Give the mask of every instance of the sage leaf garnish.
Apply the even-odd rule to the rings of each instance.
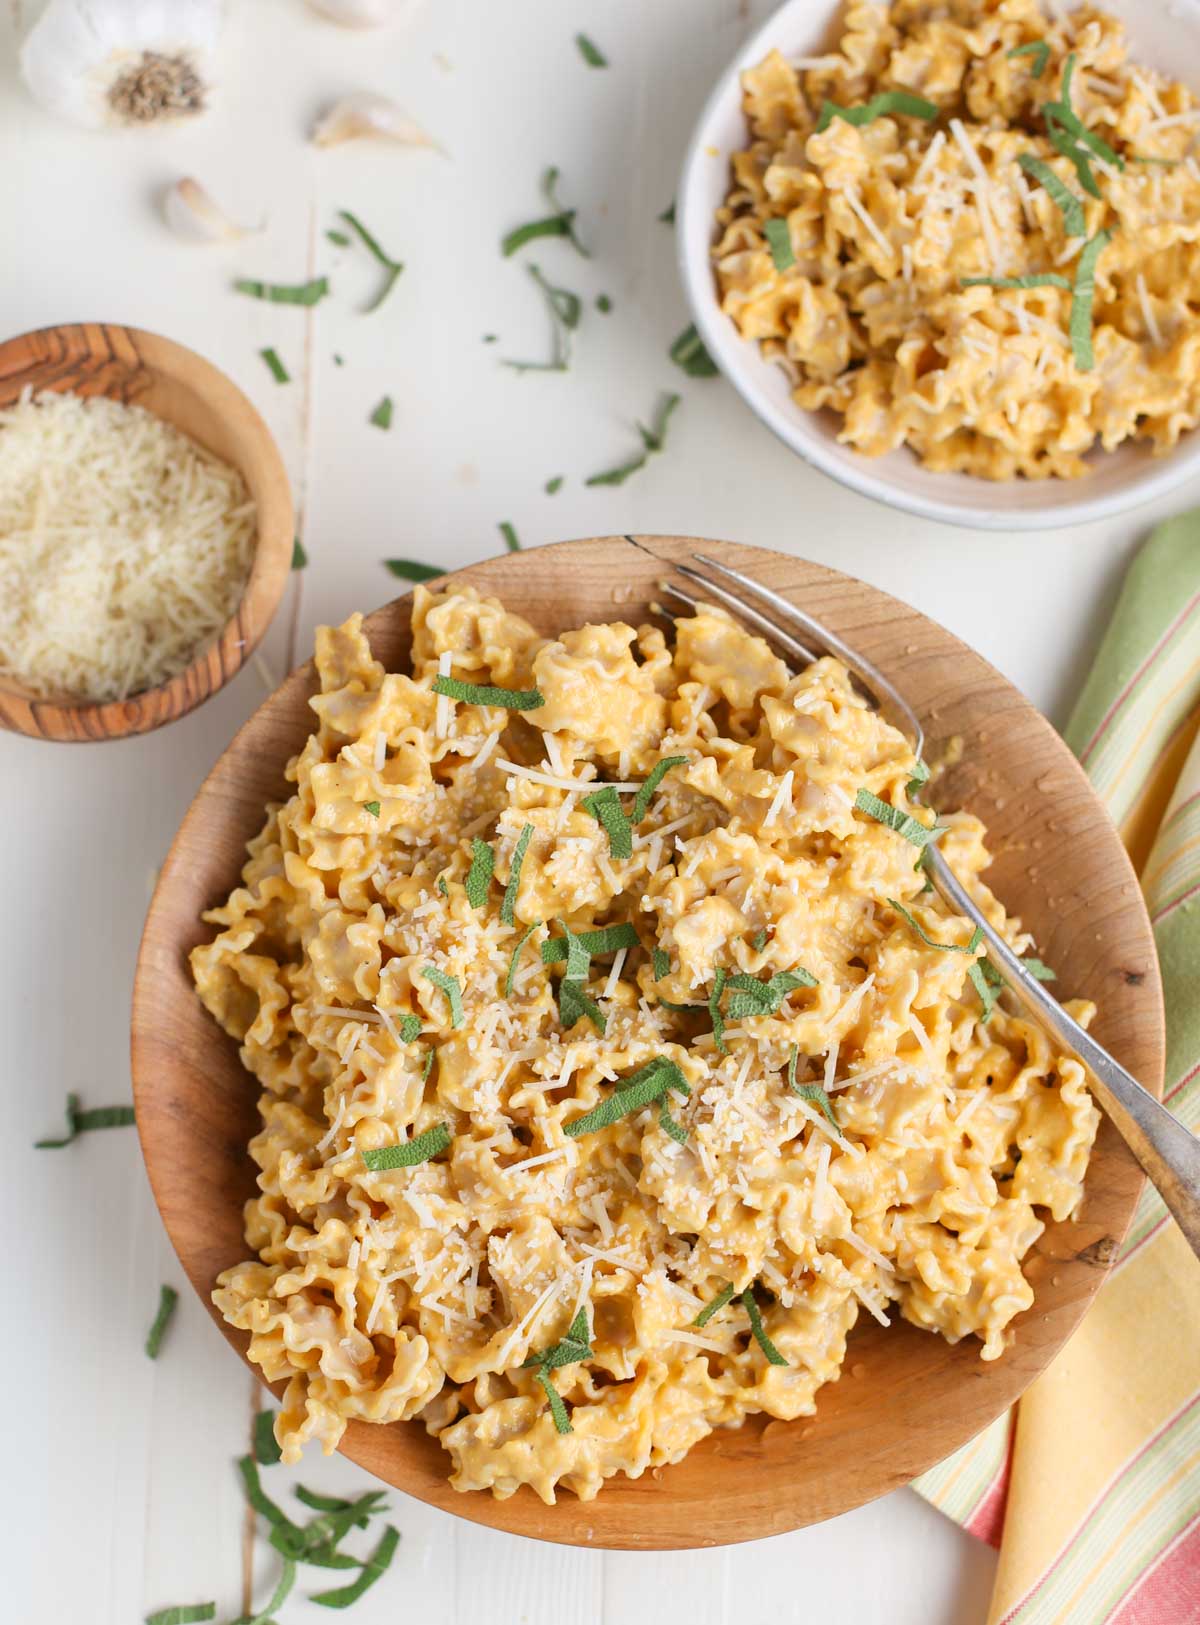
[[[536,689],[523,691],[488,685],[479,685],[439,674],[433,681],[433,691],[465,704],[521,711],[536,709],[545,704],[544,696]]]
[[[388,1525],[373,1551],[362,1566],[359,1576],[348,1586],[310,1596],[311,1601],[321,1606],[339,1609],[347,1608],[361,1597],[381,1576],[392,1562],[400,1537],[394,1526]]]
[[[906,907],[894,899],[887,898],[888,905],[899,914],[913,931],[928,947],[942,951],[966,954],[974,957],[983,938],[982,928],[976,926],[968,945],[942,942],[932,937]]]
[[[423,1024],[420,1017],[414,1014],[407,1014],[401,1017],[399,1024],[399,1032],[402,1043],[409,1043],[413,1041],[420,1035]]]
[[[631,826],[622,809],[617,791],[611,786],[606,786],[582,799],[581,805],[600,823],[608,838],[610,855],[614,860],[623,861],[632,858],[632,831]]]
[[[145,1617],[145,1625],[194,1625],[198,1622],[213,1621],[216,1616],[216,1602],[188,1605],[176,1605],[155,1612]]]
[[[927,120],[936,119],[939,110],[934,103],[909,92],[892,90],[880,93],[864,104],[844,107],[829,100],[824,101],[816,127],[816,133],[822,133],[835,118],[860,127],[872,122],[878,117],[899,114]]]
[[[338,210],[339,216],[353,231],[384,271],[384,278],[376,295],[364,309],[363,313],[368,314],[378,309],[385,301],[404,269],[404,264],[389,256],[373,235],[355,215],[345,210]]]
[[[1057,273],[1038,273],[1019,276],[980,276],[960,277],[960,283],[963,287],[978,286],[987,286],[999,289],[1029,289],[1046,286],[1070,290],[1071,284],[1067,278]]]
[[[793,1044],[790,1050],[787,1071],[788,1089],[796,1096],[808,1103],[817,1106],[840,1137],[841,1131],[828,1094],[822,1086],[812,1082],[800,1083],[797,1079],[798,1045]]]
[[[530,241],[543,237],[566,237],[583,258],[591,257],[575,233],[574,226],[577,210],[563,208],[557,195],[558,168],[552,167],[543,172],[542,189],[552,213],[547,217],[530,222],[511,231],[501,240],[501,252],[504,257],[509,257]]]
[[[539,928],[541,921],[535,921],[524,930],[513,950],[505,982],[504,995],[506,999],[512,998],[514,982],[520,956],[523,949],[533,932]]]
[[[1069,332],[1076,369],[1082,372],[1090,371],[1095,364],[1092,337],[1092,317],[1095,287],[1095,271],[1098,258],[1112,238],[1112,231],[1102,229],[1082,249],[1077,263],[1069,323]]]
[[[724,1040],[724,1019],[721,1012],[720,1003],[728,976],[726,967],[718,966],[714,972],[713,988],[707,1003],[707,1009],[709,1014],[715,1046],[719,1053],[728,1054],[728,1048]]]
[[[528,822],[522,828],[515,847],[510,868],[510,874],[501,904],[500,915],[501,923],[510,926],[515,925],[515,907],[518,895],[521,870],[529,843],[532,837],[534,826]]]
[[[690,1324],[697,1329],[702,1329],[715,1314],[734,1298],[735,1286],[730,1282],[716,1294],[699,1312]]]
[[[293,552],[291,566],[292,571],[305,568],[308,563],[308,557],[299,537],[294,537]]]
[[[584,61],[593,68],[605,68],[609,66],[608,60],[590,38],[581,32],[575,36],[575,42]]]
[[[381,811],[381,804],[377,799],[363,803],[364,810],[376,818],[380,817]]]
[[[638,946],[640,941],[635,926],[626,922],[587,932],[570,933],[570,944],[566,937],[551,937],[542,945],[541,956],[543,963],[548,965],[568,960],[571,946],[578,945],[578,949],[588,960],[592,957]]]
[[[669,954],[663,949],[656,947],[651,950],[652,973],[655,980],[660,980],[668,974],[670,969],[670,961]]]
[[[553,352],[550,362],[533,362],[505,359],[502,364],[520,373],[543,371],[565,372],[570,367],[572,336],[579,323],[582,311],[582,299],[570,290],[552,285],[542,274],[537,265],[529,265],[529,273],[542,293],[551,317],[553,337]]]
[[[704,378],[716,376],[719,369],[704,345],[694,324],[689,324],[672,343],[668,352],[669,359],[681,368],[689,377]]]
[[[379,402],[370,415],[368,420],[370,424],[386,431],[390,429],[393,415],[393,403],[390,396],[384,396]]]
[[[668,394],[659,405],[653,426],[648,429],[639,422],[636,426],[642,439],[644,450],[637,456],[624,464],[587,478],[584,483],[589,487],[605,485],[620,485],[645,466],[651,454],[661,451],[664,447],[669,420],[681,398],[675,394]]]
[[[915,847],[922,848],[935,838],[936,828],[926,826],[914,817],[892,806],[865,788],[859,788],[855,801],[855,808],[899,834]]]
[[[233,285],[235,290],[249,297],[274,303],[312,307],[330,292],[330,284],[325,276],[304,283],[291,285],[270,283],[254,279],[236,279]]]
[[[771,254],[775,269],[780,272],[786,271],[796,263],[791,241],[788,221],[784,218],[776,217],[766,221],[763,230]]]
[[[390,573],[399,578],[413,582],[422,582],[437,578],[444,573],[441,568],[418,561],[402,559],[385,559],[383,563]]]
[[[67,1095],[66,1108],[68,1131],[64,1137],[43,1139],[35,1142],[35,1149],[61,1148],[71,1144],[80,1134],[90,1131],[132,1125],[135,1121],[134,1107],[130,1106],[110,1106],[86,1109],[81,1108],[79,1095],[72,1092]]]
[[[451,1027],[455,1029],[462,1025],[464,1018],[462,993],[458,980],[453,976],[432,965],[427,965],[420,969],[419,974],[444,993],[448,1001],[451,1015]]]
[[[740,1295],[740,1300],[750,1320],[752,1335],[769,1363],[775,1366],[787,1366],[788,1362],[771,1340],[765,1330],[757,1303],[753,1295],[752,1286],[747,1286]]]
[[[512,552],[521,550],[521,544],[514,526],[510,521],[499,522],[498,528],[504,540],[507,551]]]
[[[290,382],[290,375],[274,348],[269,347],[260,349],[259,353],[278,385]]]
[[[689,758],[685,755],[675,755],[660,759],[638,790],[629,816],[631,824],[639,824],[646,815],[651,801],[667,772],[676,767],[687,765]]]
[[[256,1413],[253,1428],[253,1456],[259,1466],[277,1465],[281,1458],[281,1450],[274,1433],[275,1412],[269,1409],[263,1409]]]
[[[1038,40],[1014,47],[1005,53],[1008,58],[1017,58],[1028,55],[1033,59],[1031,63],[1031,73],[1033,78],[1040,78],[1044,73],[1050,57],[1050,44],[1044,40]]]
[[[665,1057],[654,1057],[623,1080],[619,1080],[613,1092],[595,1108],[564,1126],[564,1134],[573,1138],[609,1127],[621,1118],[664,1099],[670,1089],[687,1096],[691,1090],[677,1064]]]
[[[1062,213],[1064,233],[1069,237],[1083,236],[1086,232],[1084,203],[1060,178],[1049,164],[1029,153],[1021,153],[1017,160],[1020,168],[1039,182]]]
[[[145,1352],[150,1359],[156,1359],[178,1302],[178,1292],[172,1287],[165,1284],[160,1287],[160,1300],[156,1314],[147,1334],[145,1345]]]
[[[447,1124],[440,1123],[404,1143],[361,1151],[361,1156],[366,1167],[371,1171],[382,1171],[416,1166],[446,1151],[452,1142],[452,1134]]]
[[[726,1012],[728,1020],[735,1021],[748,1017],[772,1016],[778,1013],[783,1001],[791,991],[801,988],[810,988],[818,985],[817,979],[800,967],[796,972],[779,972],[763,982],[748,973],[739,973],[729,978],[728,985],[733,992]]]
[[[472,859],[465,883],[465,891],[471,907],[476,909],[484,906],[488,898],[495,860],[493,850],[489,844],[476,837],[472,841]]]

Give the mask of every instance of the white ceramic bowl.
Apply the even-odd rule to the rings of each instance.
[[[1200,429],[1187,434],[1170,454],[1156,459],[1142,444],[1089,455],[1094,470],[1084,479],[994,482],[965,475],[927,471],[907,448],[871,459],[836,440],[840,419],[830,412],[808,412],[793,403],[784,371],[761,357],[757,343],[745,340],[718,306],[710,253],[714,235],[713,217],[729,186],[730,154],[746,145],[747,133],[741,105],[740,74],[776,47],[787,57],[818,54],[836,46],[843,8],[840,0],[787,0],[739,51],[710,96],[689,144],[677,197],[677,247],[682,278],[695,323],[714,361],[754,412],[792,450],[845,485],[892,506],[932,519],[987,529],[1033,529],[1071,525],[1106,517],[1159,495],[1200,470]],[[1124,18],[1135,57],[1200,87],[1200,0],[1104,0],[1104,9]]]

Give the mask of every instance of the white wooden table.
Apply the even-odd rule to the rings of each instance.
[[[90,1135],[64,1152],[34,1152],[32,1140],[58,1128],[69,1088],[92,1104],[128,1100],[127,1027],[132,968],[152,877],[199,779],[287,661],[292,611],[302,659],[314,625],[393,595],[381,559],[403,553],[453,567],[499,550],[498,521],[512,520],[525,544],[628,529],[711,534],[796,552],[862,576],[950,625],[1061,721],[1132,549],[1158,511],[1062,534],[987,536],[931,526],[870,504],[804,467],[762,429],[721,380],[687,381],[665,354],[685,322],[669,229],[655,220],[671,199],[685,138],[711,78],[768,8],[766,0],[523,0],[507,6],[436,0],[404,31],[355,36],[320,22],[297,0],[241,0],[227,30],[220,108],[168,136],[95,136],[52,121],[26,100],[14,72],[19,0],[0,23],[0,216],[7,223],[0,275],[4,333],[69,319],[113,319],[159,330],[211,356],[264,410],[290,462],[310,564],[271,630],[263,659],[197,714],[142,741],[55,747],[0,735],[4,841],[0,845],[0,980],[6,1008],[7,1304],[0,1526],[6,1530],[5,1617],[26,1625],[132,1625],[153,1607],[216,1597],[223,1619],[241,1610],[250,1560],[234,1458],[244,1450],[257,1391],[183,1282],[149,1196],[132,1130]],[[660,1556],[582,1552],[527,1543],[392,1497],[403,1544],[391,1571],[350,1616],[361,1625],[407,1616],[429,1625],[705,1625],[754,1617],[861,1625],[969,1625],[984,1618],[995,1558],[906,1490],[831,1523],[748,1547]],[[521,261],[499,258],[501,232],[539,212],[538,175],[555,163],[594,257],[583,263],[560,241],[527,256],[590,297],[570,374],[517,377],[497,359],[548,354],[547,321]],[[320,104],[357,85],[392,93],[443,142],[449,156],[359,147],[316,153],[303,137]],[[166,231],[156,206],[163,187],[194,174],[235,214],[269,228],[233,249],[183,245]],[[683,393],[666,454],[621,488],[585,489],[580,481],[635,448],[632,425],[668,387]],[[339,206],[356,210],[407,268],[387,306],[364,318],[375,266],[324,241]],[[296,282],[318,268],[332,274],[335,296],[311,312],[254,303],[229,291],[238,273]],[[338,1457],[267,1478],[280,1499],[297,1479],[326,1490],[363,1489],[364,1474]],[[157,1364],[141,1352],[161,1280],[184,1287],[179,1311]],[[571,41],[582,27],[610,54],[609,71],[587,69]],[[273,1555],[260,1541],[252,1561],[259,1605],[274,1582]],[[277,387],[257,352],[274,345],[295,381]],[[396,402],[390,434],[366,423],[382,394]],[[329,1618],[295,1593],[282,1621]],[[600,292],[613,299],[611,316],[589,307]]]

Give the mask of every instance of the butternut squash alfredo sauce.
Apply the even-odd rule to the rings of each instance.
[[[1121,22],[1089,5],[1050,16],[1036,0],[893,0],[847,5],[839,50],[789,63],[777,50],[741,78],[750,144],[732,157],[733,185],[717,216],[716,277],[722,310],[788,374],[799,407],[833,410],[843,421],[837,438],[870,457],[908,445],[928,468],[996,479],[1083,476],[1086,452],[1140,438],[1165,454],[1200,418],[1200,108],[1188,89],[1129,59]]]
[[[865,706],[839,662],[824,658],[798,675],[716,608],[679,621],[673,649],[656,626],[590,625],[546,641],[494,599],[414,589],[412,677],[375,662],[357,617],[317,635],[317,728],[288,770],[296,789],[251,844],[241,886],[207,916],[217,936],[191,955],[197,989],[259,1083],[262,1126],[250,1144],[260,1192],[245,1208],[248,1260],[221,1275],[213,1298],[269,1380],[289,1380],[276,1429],[287,1462],[313,1437],[331,1451],[351,1418],[387,1423],[417,1416],[448,1451],[456,1488],[594,1497],[607,1477],[676,1461],[709,1432],[759,1411],[783,1420],[813,1413],[819,1387],[838,1377],[855,1321],[899,1315],[952,1341],[975,1335],[986,1360],[1003,1354],[1009,1324],[1034,1298],[1020,1262],[1044,1225],[1076,1208],[1098,1118],[1079,1066],[1003,1005],[971,928],[925,889],[919,858],[931,838],[1018,952],[1031,943],[979,879],[989,861],[979,820],[962,812],[942,819],[910,799],[926,773],[901,735]]]

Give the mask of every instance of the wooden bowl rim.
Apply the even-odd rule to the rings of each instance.
[[[274,617],[289,576],[294,540],[294,512],[286,469],[278,447],[262,415],[230,377],[202,354],[164,335],[122,323],[77,322],[46,324],[0,341],[0,377],[6,355],[15,348],[52,335],[80,334],[91,348],[91,332],[125,335],[153,372],[185,383],[203,398],[216,417],[240,421],[240,437],[248,446],[247,463],[258,464],[268,499],[257,506],[255,543],[250,570],[233,611],[221,628],[199,647],[187,666],[166,681],[119,700],[93,701],[66,696],[39,698],[12,680],[0,677],[0,699],[15,702],[11,711],[4,710],[4,724],[30,738],[56,743],[103,743],[153,731],[192,712],[226,685],[253,654]],[[267,611],[254,626],[244,627],[239,617],[248,599]],[[216,682],[196,681],[197,675],[208,671],[215,656],[220,665]],[[61,385],[47,382],[42,387],[68,393],[71,383],[65,379]],[[136,404],[169,422],[164,416],[137,399]]]
[[[852,1509],[903,1485],[945,1458],[1001,1415],[1060,1352],[1104,1282],[1136,1207],[1144,1181],[1130,1153],[1118,1142],[1107,1149],[1100,1199],[1109,1209],[1091,1244],[1076,1252],[1051,1255],[1065,1271],[1085,1267],[1075,1295],[1058,1293],[1059,1277],[1042,1272],[1034,1305],[1019,1318],[1025,1339],[986,1371],[995,1380],[989,1401],[975,1408],[960,1437],[931,1448],[925,1439],[905,1437],[902,1463],[872,1456],[847,1462],[846,1478],[855,1485],[820,1486],[821,1510],[811,1514],[776,1505],[750,1522],[724,1507],[718,1482],[722,1461],[708,1460],[705,1499],[699,1507],[693,1494],[680,1529],[664,1535],[653,1515],[671,1507],[671,1479],[698,1453],[733,1455],[759,1451],[751,1469],[759,1479],[770,1472],[764,1429],[799,1429],[803,1425],[750,1417],[740,1430],[708,1435],[680,1465],[662,1470],[662,1481],[611,1479],[596,1500],[582,1504],[567,1492],[547,1508],[526,1488],[502,1502],[485,1492],[458,1493],[449,1487],[447,1457],[416,1422],[388,1425],[351,1422],[338,1451],[393,1486],[466,1520],[553,1543],[613,1549],[668,1550],[737,1543],[791,1530]],[[199,1270],[172,1222],[166,1168],[159,1163],[161,1125],[155,1115],[155,1091],[162,1069],[150,1053],[159,1026],[151,938],[180,872],[186,878],[189,848],[200,829],[211,828],[209,798],[223,795],[221,781],[232,758],[274,719],[299,710],[316,687],[313,661],[294,670],[238,731],[198,790],[168,853],[150,904],[134,980],[130,1059],[138,1130],[154,1198],[183,1269],[224,1336],[261,1381],[261,1373],[247,1359],[248,1336],[226,1324],[211,1301],[212,1279]],[[975,663],[978,671],[1047,742],[1057,764],[1076,780],[1114,869],[1128,875],[1121,909],[1130,914],[1130,942],[1122,943],[1122,957],[1134,958],[1133,946],[1146,953],[1146,971],[1138,982],[1139,1022],[1148,1022],[1139,1076],[1161,1096],[1165,1041],[1161,984],[1150,923],[1130,861],[1100,799],[1060,736],[1009,680],[932,618],[859,579],[789,554],[715,540],[703,540],[703,547],[752,574],[764,557],[806,575],[806,583],[772,583],[784,596],[823,585],[861,591],[882,621],[931,626],[940,649]],[[515,570],[567,568],[572,550],[634,545],[672,564],[667,548],[694,550],[699,539],[649,534],[574,539],[522,553],[499,555],[430,581],[431,591],[450,581],[503,595],[496,577]],[[364,618],[368,638],[410,608],[408,592]],[[605,1518],[618,1493],[638,1495],[637,1520]],[[909,1331],[937,1347],[942,1340],[897,1321],[888,1337]],[[419,1459],[425,1444],[436,1450],[441,1469],[433,1474]],[[1050,1321],[1046,1300],[1054,1312],[1054,1336],[1046,1341],[1037,1323]],[[1096,1190],[1098,1146],[1085,1190]],[[853,1340],[841,1378],[852,1375]],[[242,859],[240,852],[228,888],[238,882]],[[817,1393],[817,1422],[823,1395],[832,1393],[832,1383]],[[1031,780],[1030,796],[1051,798]],[[954,1382],[966,1393],[969,1378],[958,1373]],[[1046,1235],[1073,1224],[1048,1222]],[[612,1520],[623,1526],[615,1533],[604,1527]]]

